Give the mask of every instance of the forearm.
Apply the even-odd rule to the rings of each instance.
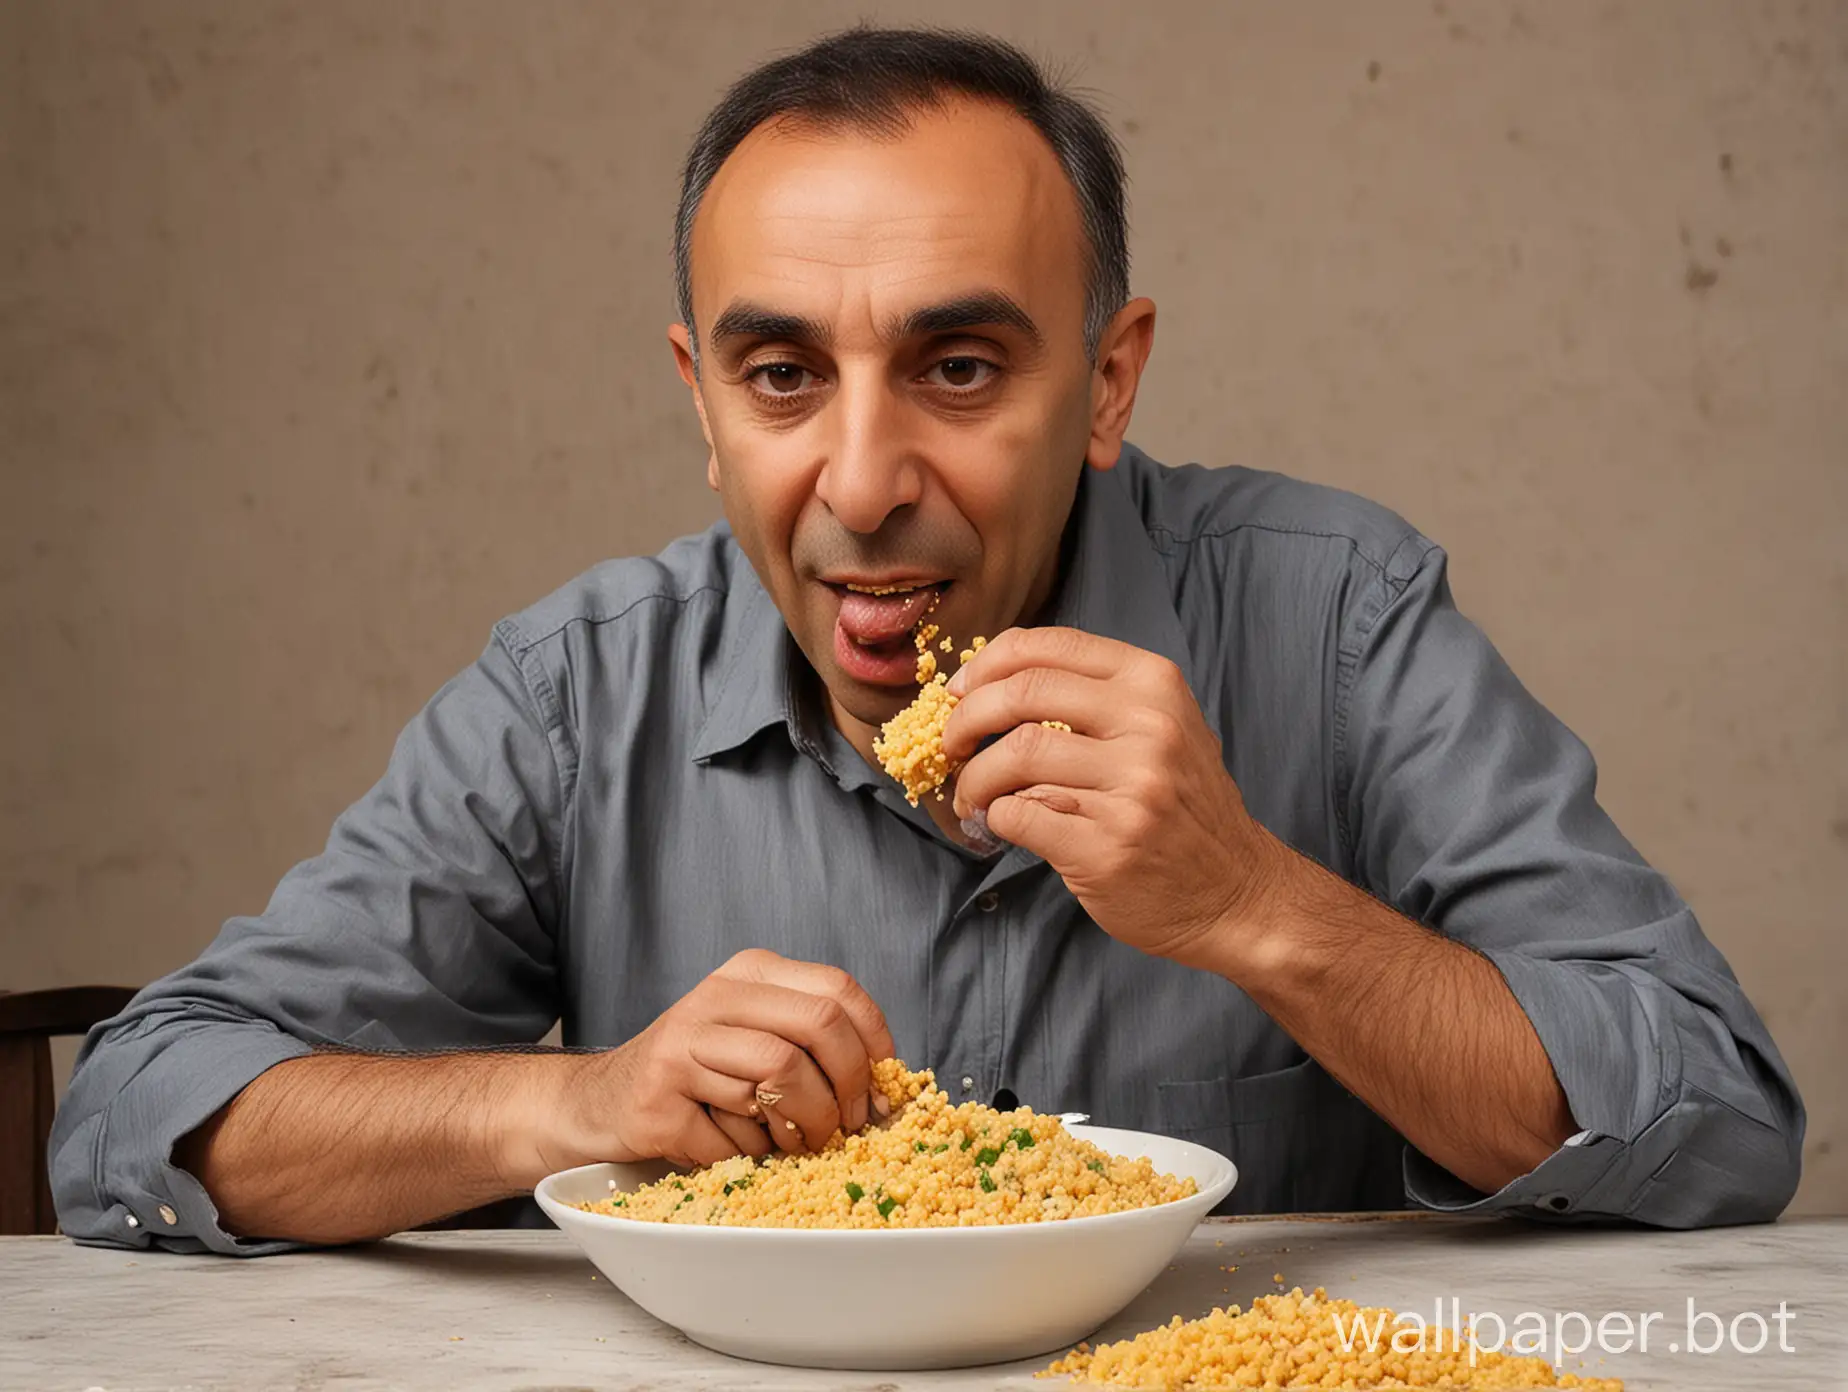
[[[1326,1069],[1431,1159],[1476,1188],[1490,1193],[1539,1164],[1578,1129],[1539,1037],[1495,966],[1475,952],[1425,928],[1279,843],[1271,871],[1215,939],[1205,965],[1234,981]]]
[[[222,1226],[235,1235],[327,1244],[374,1239],[520,1192],[546,1173],[533,1119],[544,1097],[559,1087],[579,1059],[556,1053],[460,1053],[401,1057],[320,1052],[272,1067],[176,1147],[175,1162],[198,1177],[219,1210]]]

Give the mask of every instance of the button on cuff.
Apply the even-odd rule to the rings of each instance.
[[[1613,1137],[1594,1133],[1589,1138],[1576,1138],[1544,1159],[1535,1169],[1511,1181],[1496,1193],[1485,1195],[1462,1181],[1410,1146],[1406,1147],[1403,1172],[1405,1194],[1413,1205],[1450,1213],[1500,1213],[1519,1212],[1542,1216],[1575,1216],[1600,1210],[1594,1195],[1607,1172],[1620,1160],[1625,1147]]]

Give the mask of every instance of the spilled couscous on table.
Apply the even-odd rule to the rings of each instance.
[[[1319,1287],[1306,1294],[1300,1287],[1288,1293],[1256,1297],[1248,1311],[1234,1305],[1187,1322],[1177,1315],[1167,1323],[1129,1339],[1097,1346],[1083,1345],[1036,1375],[1043,1378],[1064,1377],[1092,1385],[1177,1392],[1205,1392],[1209,1389],[1329,1389],[1333,1392],[1391,1392],[1398,1389],[1442,1388],[1454,1392],[1503,1392],[1507,1389],[1570,1388],[1585,1392],[1623,1392],[1623,1381],[1562,1372],[1545,1358],[1474,1349],[1457,1339],[1433,1338],[1430,1347],[1404,1351],[1393,1348],[1394,1311],[1331,1298]]]
[[[576,1206],[588,1212],[640,1221],[699,1225],[839,1229],[931,1228],[1048,1222],[1127,1211],[1179,1200],[1197,1192],[1196,1182],[1159,1173],[1147,1158],[1122,1159],[1068,1133],[1058,1119],[1021,1108],[1004,1112],[975,1103],[952,1105],[928,1071],[914,1072],[895,1059],[874,1064],[874,1083],[894,1108],[890,1123],[850,1135],[838,1131],[818,1152],[755,1159],[746,1155]]]

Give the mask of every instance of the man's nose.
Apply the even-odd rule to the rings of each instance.
[[[815,484],[816,494],[841,524],[855,533],[874,534],[895,511],[920,499],[923,483],[923,466],[904,426],[902,405],[887,383],[870,375],[843,375],[830,409],[833,427],[826,444],[827,454]]]

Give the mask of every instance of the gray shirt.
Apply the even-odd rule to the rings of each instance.
[[[51,1176],[62,1226],[79,1240],[258,1253],[286,1245],[230,1239],[198,1182],[171,1162],[172,1145],[267,1068],[319,1046],[408,1051],[532,1043],[561,1018],[567,1045],[610,1046],[631,1038],[735,951],[753,945],[847,969],[884,1009],[902,1058],[933,1069],[955,1101],[1013,1092],[1026,1106],[1195,1139],[1235,1158],[1242,1175],[1227,1208],[1244,1212],[1436,1207],[1686,1225],[1772,1218],[1795,1189],[1804,1119],[1791,1079],[1761,1020],[1673,887],[1626,843],[1596,801],[1588,750],[1529,694],[1451,599],[1441,549],[1393,514],[1353,496],[1246,469],[1165,468],[1129,446],[1115,471],[1085,473],[1053,620],[1165,654],[1184,669],[1250,811],[1277,836],[1422,923],[1485,954],[1534,1023],[1583,1134],[1495,1195],[1478,1195],[1408,1146],[1226,979],[1141,955],[1099,931],[1045,862],[1016,847],[986,860],[949,840],[822,717],[816,679],[725,525],[675,543],[656,557],[607,562],[497,627],[480,659],[441,689],[401,735],[382,780],[335,822],[325,852],[289,871],[261,916],[232,918],[200,959],[152,985],[88,1038],[51,1142]]]

